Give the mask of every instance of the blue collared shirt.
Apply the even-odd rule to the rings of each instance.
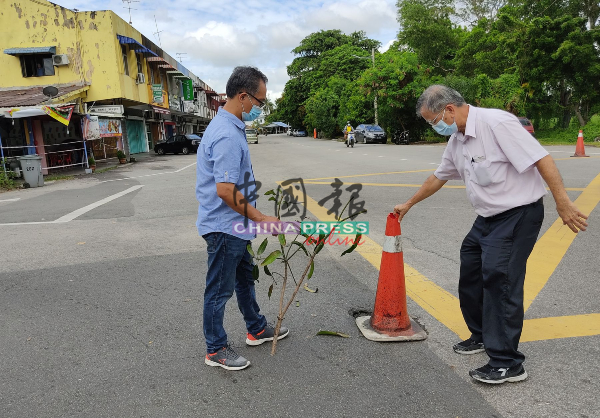
[[[236,185],[238,190],[256,207],[257,193],[245,131],[246,125],[235,116],[221,107],[216,116],[207,127],[197,152],[197,172],[196,197],[199,203],[197,226],[200,236],[212,232],[223,232],[247,240],[255,239],[256,234],[245,234],[234,231],[233,224],[237,222],[243,222],[246,218],[233,210],[217,195],[216,183],[232,183]]]

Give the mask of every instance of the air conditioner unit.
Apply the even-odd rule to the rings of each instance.
[[[69,63],[68,55],[64,54],[59,54],[61,55],[53,55],[52,58],[54,67],[55,66],[57,66],[68,65]]]
[[[145,83],[145,77],[144,73],[138,73],[137,75],[136,82],[137,84],[141,84]]]

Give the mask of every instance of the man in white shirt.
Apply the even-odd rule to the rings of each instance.
[[[406,203],[394,207],[400,221],[412,206],[435,193],[449,180],[461,180],[465,182],[468,197],[478,216],[462,244],[460,256],[459,300],[464,319],[472,334],[470,338],[453,346],[453,350],[460,354],[473,354],[486,351],[490,359],[485,366],[469,371],[470,376],[481,382],[492,383],[516,382],[528,378],[522,364],[525,356],[517,350],[523,323],[523,287],[527,260],[537,239],[544,216],[542,197],[546,194],[545,181],[553,195],[558,213],[564,222],[574,233],[587,228],[587,216],[580,212],[568,197],[556,165],[548,153],[521,125],[515,116],[502,110],[479,108],[467,104],[458,92],[441,84],[428,87],[417,102],[417,114],[422,117],[439,133],[450,137],[439,167]]]

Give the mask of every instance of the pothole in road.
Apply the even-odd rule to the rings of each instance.
[[[355,318],[357,318],[363,316],[369,316],[373,313],[372,309],[370,309],[362,307],[355,307],[357,308],[352,308],[348,311],[349,315]]]

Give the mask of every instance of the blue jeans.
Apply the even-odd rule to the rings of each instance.
[[[203,327],[208,353],[214,353],[227,345],[227,335],[223,326],[223,322],[226,304],[235,291],[239,309],[243,315],[249,333],[255,334],[263,330],[267,324],[266,318],[260,314],[260,309],[256,301],[254,281],[252,275],[253,263],[252,258],[247,250],[247,246],[250,242],[225,233],[213,232],[202,236],[207,241],[208,267],[204,297],[203,322]]]

